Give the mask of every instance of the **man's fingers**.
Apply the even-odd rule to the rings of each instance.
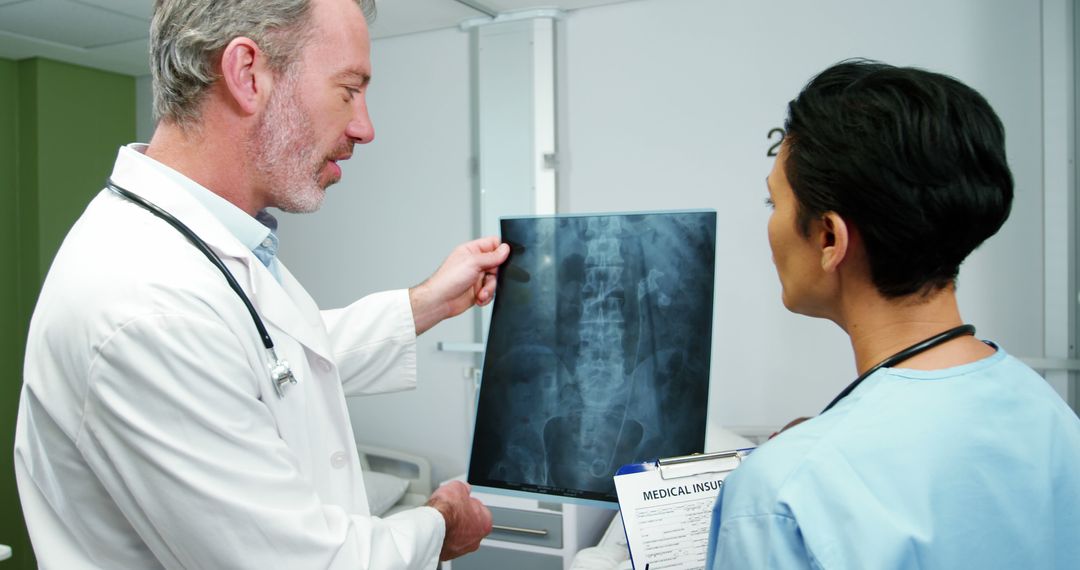
[[[494,296],[497,284],[497,280],[494,274],[486,273],[480,279],[478,285],[479,285],[476,297],[477,304],[482,306],[490,302]]]
[[[466,244],[468,246],[474,246],[482,252],[490,252],[496,250],[501,244],[500,240],[495,236],[484,236]]]
[[[478,258],[482,267],[486,269],[497,267],[503,263],[508,257],[510,250],[509,244],[503,243],[498,245],[493,250],[479,254]]]
[[[447,560],[477,550],[482,539],[491,531],[492,517],[490,510],[479,501],[469,495],[469,485],[455,481],[442,486],[436,490],[428,504],[441,512],[446,522],[446,533],[440,559]]]

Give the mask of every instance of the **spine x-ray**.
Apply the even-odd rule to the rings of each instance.
[[[510,258],[500,271],[483,368],[468,480],[482,486],[592,500],[616,502],[613,474],[622,464],[704,451],[711,341],[716,221],[715,211],[630,214],[515,218],[502,220],[502,239],[512,246]]]

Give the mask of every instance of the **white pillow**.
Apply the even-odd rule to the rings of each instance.
[[[371,515],[380,516],[389,509],[402,498],[409,485],[408,480],[389,474],[364,470],[363,477]]]
[[[624,561],[628,560],[629,556],[626,548],[619,548],[610,544],[585,548],[576,553],[572,560],[570,570],[614,570]]]

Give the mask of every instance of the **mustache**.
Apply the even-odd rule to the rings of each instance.
[[[355,143],[348,140],[347,142],[343,143],[334,149],[326,158],[328,161],[333,160],[337,160],[339,157],[352,155]]]

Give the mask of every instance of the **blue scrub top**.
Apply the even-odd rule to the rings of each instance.
[[[872,375],[829,412],[796,426],[760,447],[726,480],[714,508],[707,561],[709,569],[826,568],[830,569],[955,568],[1007,568],[1080,569],[1080,420],[1038,374],[999,348],[995,355],[967,365],[934,371],[884,369]]]

